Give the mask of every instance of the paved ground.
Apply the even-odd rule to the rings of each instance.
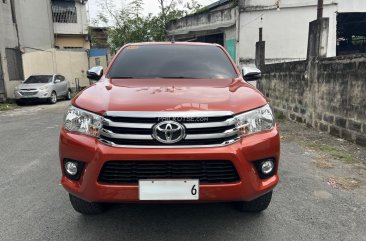
[[[299,124],[282,124],[283,134],[281,169],[281,181],[273,196],[273,202],[267,211],[256,215],[239,213],[228,204],[182,205],[121,205],[113,207],[101,216],[85,217],[73,211],[69,203],[67,194],[59,184],[60,173],[58,159],[58,133],[62,120],[64,110],[69,102],[61,102],[54,106],[44,105],[33,107],[26,107],[13,111],[0,113],[0,240],[156,240],[322,240],[366,240],[366,224],[365,166],[358,159],[354,161],[336,160],[332,156],[305,145],[295,143],[297,133],[309,131]],[[290,129],[296,129],[296,134],[291,134]]]

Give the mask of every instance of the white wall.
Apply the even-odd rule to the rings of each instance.
[[[16,15],[18,27],[19,32],[20,44],[22,48],[26,47],[42,49],[48,49],[53,47],[54,42],[53,29],[53,25],[51,9],[50,1],[40,0],[24,0],[20,1],[14,1],[15,3]],[[29,51],[30,49],[25,48],[25,51]]]
[[[279,3],[280,8],[285,7],[289,7],[306,6],[317,5],[318,0],[280,0]],[[275,6],[277,0],[245,0],[245,7],[253,8],[258,7],[266,7],[266,8]],[[324,4],[331,4],[340,1],[350,2],[351,1],[363,1],[361,0],[324,0]]]
[[[338,12],[366,12],[366,0],[338,0]]]
[[[8,0],[6,4],[0,1],[0,56],[1,56],[0,60],[0,64],[2,68],[3,72],[5,94],[7,90],[14,82],[15,84],[20,83],[17,81],[9,81],[8,68],[6,55],[5,48],[14,48],[18,46],[18,40],[15,27],[13,23],[11,11],[11,6]],[[0,94],[0,99],[2,99],[2,94]]]
[[[86,76],[86,72],[88,69],[88,57],[86,51],[66,51],[60,50],[50,49],[46,51],[37,51],[26,53],[23,56],[24,73],[26,78],[34,74],[52,74],[57,73],[65,76],[69,82],[71,87],[75,87],[75,78],[79,78],[80,82],[80,86],[88,86],[89,82]]]
[[[274,8],[270,9],[245,11],[241,13],[240,20],[240,34],[239,57],[245,59],[255,59],[255,44],[259,39],[259,28],[263,26],[263,40],[266,41],[266,59],[272,63],[274,58],[278,62],[305,59],[307,54],[308,35],[309,23],[316,19],[317,11],[316,5],[311,4],[305,7],[283,7],[278,11]],[[336,18],[337,4],[329,4],[324,6],[324,17],[329,17],[330,21],[329,43],[328,48],[328,57],[336,55]],[[272,2],[263,0],[261,2]],[[301,2],[301,0],[297,0],[296,2]],[[308,3],[315,1],[307,1]]]

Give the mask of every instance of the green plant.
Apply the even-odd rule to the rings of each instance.
[[[285,117],[284,113],[279,111],[275,111],[275,118],[278,120],[284,120],[285,118]]]
[[[12,110],[13,109],[17,108],[19,107],[15,104],[9,103],[0,103],[0,111]]]

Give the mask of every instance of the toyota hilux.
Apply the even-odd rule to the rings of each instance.
[[[241,211],[258,212],[265,210],[270,203],[273,190],[279,180],[278,171],[280,152],[280,143],[279,134],[270,105],[264,96],[254,87],[245,81],[260,76],[254,71],[240,72],[235,63],[223,47],[216,44],[176,42],[165,42],[161,43],[139,43],[126,45],[121,48],[105,71],[101,68],[94,68],[88,72],[88,78],[98,81],[74,97],[66,113],[60,135],[59,154],[62,173],[61,183],[68,192],[72,206],[77,211],[84,214],[96,214],[104,211],[108,203],[177,203],[234,202]]]

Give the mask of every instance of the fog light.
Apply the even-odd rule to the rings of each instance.
[[[261,164],[261,170],[263,174],[267,175],[271,173],[273,171],[274,167],[274,162],[271,160],[265,160],[267,161],[263,161]]]
[[[276,171],[276,159],[274,158],[268,158],[266,159],[258,160],[254,162],[254,165],[256,169],[258,176],[262,179],[267,179],[275,175]]]
[[[72,176],[76,175],[78,172],[78,167],[77,163],[72,162],[68,161],[70,162],[66,162],[65,165],[65,169],[68,174]]]
[[[80,179],[83,173],[85,168],[85,164],[84,162],[70,159],[64,159],[63,162],[63,172],[66,177],[72,180],[74,180],[76,181]]]

